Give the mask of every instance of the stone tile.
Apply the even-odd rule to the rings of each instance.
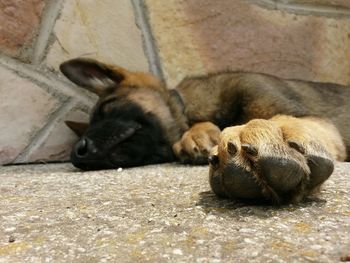
[[[46,0],[15,0],[17,1],[0,0],[0,46],[3,51],[10,55],[18,56],[23,51],[22,49],[31,45],[35,37],[36,32],[40,22],[41,14],[45,5]]]
[[[65,2],[60,18],[57,22],[54,31],[56,40],[51,47],[47,56],[47,64],[56,70],[61,62],[67,59],[80,56],[87,56],[99,59],[106,62],[117,64],[132,70],[148,71],[148,63],[143,50],[141,33],[136,25],[131,1],[127,0],[106,0],[97,2],[90,0],[71,0]]]
[[[338,19],[310,15],[306,16],[291,14],[282,11],[265,9],[242,0],[221,0],[219,6],[215,1],[205,0],[172,0],[168,1],[146,0],[153,32],[156,39],[165,73],[168,82],[172,87],[186,75],[226,69],[252,71],[268,73],[282,77],[335,82],[345,84],[350,84],[350,19]]]
[[[61,161],[68,161],[70,158],[70,153],[73,145],[79,138],[65,125],[64,121],[66,120],[77,121],[81,122],[88,121],[89,118],[87,114],[79,110],[74,109],[59,120],[57,124],[53,128],[44,143],[30,155],[27,161],[30,162],[38,162]]]
[[[145,0],[148,10],[151,27],[159,50],[159,54],[163,68],[164,75],[170,87],[174,87],[179,81],[189,74],[195,74],[205,72],[206,70],[200,50],[201,45],[196,40],[190,27],[191,22],[186,13],[186,1],[180,0],[156,1],[158,0]]]
[[[38,86],[26,79],[21,78],[12,72],[4,68],[0,67],[0,129],[1,133],[0,140],[0,165],[3,164],[12,162],[23,150],[31,141],[37,131],[41,129],[45,124],[51,113],[55,111],[59,106],[59,101]]]
[[[350,8],[350,2],[347,0],[305,0],[277,0],[276,2],[286,3],[291,4],[301,4],[317,6],[340,7],[345,8]]]

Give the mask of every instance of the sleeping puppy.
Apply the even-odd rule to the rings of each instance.
[[[221,197],[238,198],[256,202],[265,201],[276,203],[297,202],[318,189],[327,178],[332,174],[335,160],[344,161],[350,152],[350,125],[348,121],[350,113],[350,104],[346,101],[350,96],[350,88],[332,83],[320,83],[296,80],[287,80],[264,74],[241,72],[223,72],[186,78],[174,89],[167,89],[162,82],[150,74],[138,72],[131,72],[118,66],[108,65],[89,59],[78,58],[64,62],[60,67],[63,74],[74,83],[97,94],[99,99],[91,115],[90,123],[66,122],[81,137],[72,150],[71,161],[75,166],[84,170],[108,169],[137,166],[178,160],[184,163],[199,164],[210,163],[210,184],[214,192]]]

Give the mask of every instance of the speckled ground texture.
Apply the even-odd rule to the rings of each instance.
[[[80,172],[68,164],[0,167],[0,262],[338,262],[350,255],[350,163],[340,163],[320,194],[301,204],[278,207],[249,205],[235,201],[218,199],[209,191],[207,166],[198,167],[167,164],[128,169],[93,172]]]

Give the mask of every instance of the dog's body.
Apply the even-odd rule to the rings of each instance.
[[[310,82],[295,80],[285,80],[264,74],[237,72],[224,72],[203,76],[188,78],[182,81],[175,90],[169,90],[159,81],[150,75],[142,73],[133,73],[119,67],[109,66],[91,60],[77,59],[63,63],[61,67],[62,72],[73,82],[98,94],[100,99],[96,106],[90,123],[82,138],[76,145],[72,153],[72,163],[83,169],[96,169],[132,166],[172,161],[178,159],[184,162],[203,164],[210,160],[210,180],[212,188],[217,195],[255,200],[271,200],[277,202],[299,200],[317,188],[329,177],[333,170],[333,160],[345,160],[350,154],[350,126],[347,122],[350,112],[350,105],[347,101],[350,96],[350,88],[335,84]],[[86,126],[68,123],[73,128]]]

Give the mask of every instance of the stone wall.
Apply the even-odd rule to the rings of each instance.
[[[256,71],[274,74],[283,77],[350,84],[350,1],[346,0],[146,0],[20,0],[14,1],[0,0],[0,164],[57,161],[68,160],[71,146],[78,138],[64,125],[64,120],[87,120],[89,112],[96,98],[68,82],[58,71],[58,65],[66,59],[85,56],[120,65],[131,70],[150,71],[166,81],[171,89],[186,75],[227,69]]]

